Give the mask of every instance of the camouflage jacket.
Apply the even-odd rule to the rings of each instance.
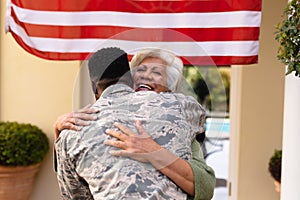
[[[115,148],[103,144],[104,140],[111,139],[104,131],[108,128],[113,128],[113,123],[118,122],[131,128],[136,129],[134,125],[136,120],[142,121],[144,127],[154,140],[164,148],[178,156],[186,160],[190,160],[192,156],[191,144],[197,133],[202,133],[205,129],[205,111],[197,102],[194,98],[185,96],[181,94],[161,93],[146,91],[135,92],[127,86],[121,84],[117,84],[107,88],[95,104],[100,110],[94,123],[78,132],[67,130],[63,131],[56,142],[56,147],[58,163],[58,170],[57,174],[62,196],[62,199],[95,199],[99,200],[108,199],[114,200],[119,199],[126,199],[130,200],[137,199],[187,199],[187,194],[182,191],[178,186],[148,163],[142,163],[128,158],[111,156],[109,152]]]

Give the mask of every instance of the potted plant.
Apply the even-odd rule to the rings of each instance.
[[[40,129],[34,125],[24,123],[12,122],[0,122],[0,199],[11,200],[22,200],[29,199],[34,178],[39,169],[40,164],[45,157],[49,150],[49,140],[46,134]]]
[[[272,177],[274,181],[275,189],[278,192],[280,192],[281,182],[281,176],[282,166],[281,168],[282,162],[282,150],[278,150],[276,148],[273,154],[269,160],[268,167],[268,171],[270,172],[271,176]]]
[[[279,42],[278,53],[277,57],[282,63],[286,65],[288,69],[286,74],[289,74],[294,71],[296,76],[300,77],[300,20],[300,0],[291,0],[288,4],[284,11],[284,20],[276,25],[276,30],[275,35],[276,35],[275,39]]]

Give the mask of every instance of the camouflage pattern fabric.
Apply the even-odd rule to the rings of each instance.
[[[187,194],[185,193],[167,177],[154,168],[151,164],[139,162],[128,158],[111,156],[109,151],[117,149],[103,144],[103,142],[112,137],[105,134],[106,128],[113,128],[113,123],[118,122],[127,126],[135,130],[135,121],[140,120],[146,130],[156,142],[166,149],[178,156],[186,160],[190,160],[192,155],[191,144],[197,133],[202,133],[205,129],[205,111],[197,102],[194,98],[185,96],[181,94],[161,93],[146,91],[135,92],[127,86],[121,84],[117,84],[107,88],[103,93],[94,106],[100,108],[100,112],[97,115],[97,120],[91,125],[78,132],[67,130],[63,131],[56,142],[56,146],[58,163],[58,181],[61,189],[62,199],[88,199],[107,200],[126,199],[130,200],[139,199],[174,199],[178,200],[183,199],[187,199]]]

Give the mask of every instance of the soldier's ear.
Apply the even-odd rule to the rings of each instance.
[[[97,88],[95,92],[95,97],[97,101],[100,97],[103,91],[104,90],[98,87]]]

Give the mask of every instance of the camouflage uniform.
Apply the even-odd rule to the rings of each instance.
[[[117,149],[103,144],[103,142],[112,137],[105,134],[106,128],[113,128],[113,122],[119,122],[135,130],[134,124],[136,120],[140,120],[147,131],[155,141],[163,147],[179,157],[189,161],[192,157],[191,144],[197,133],[204,132],[205,126],[205,110],[191,97],[187,97],[181,94],[161,93],[146,91],[135,92],[127,86],[121,84],[117,84],[107,88],[102,94],[100,98],[93,106],[100,108],[97,120],[91,125],[78,132],[67,130],[63,131],[56,142],[56,146],[58,163],[58,181],[61,189],[62,199],[91,199],[106,200],[127,199],[131,200],[136,199],[187,199],[187,194],[183,192],[180,188],[164,175],[154,168],[151,164],[139,162],[125,157],[115,157],[110,155],[109,151]]]

